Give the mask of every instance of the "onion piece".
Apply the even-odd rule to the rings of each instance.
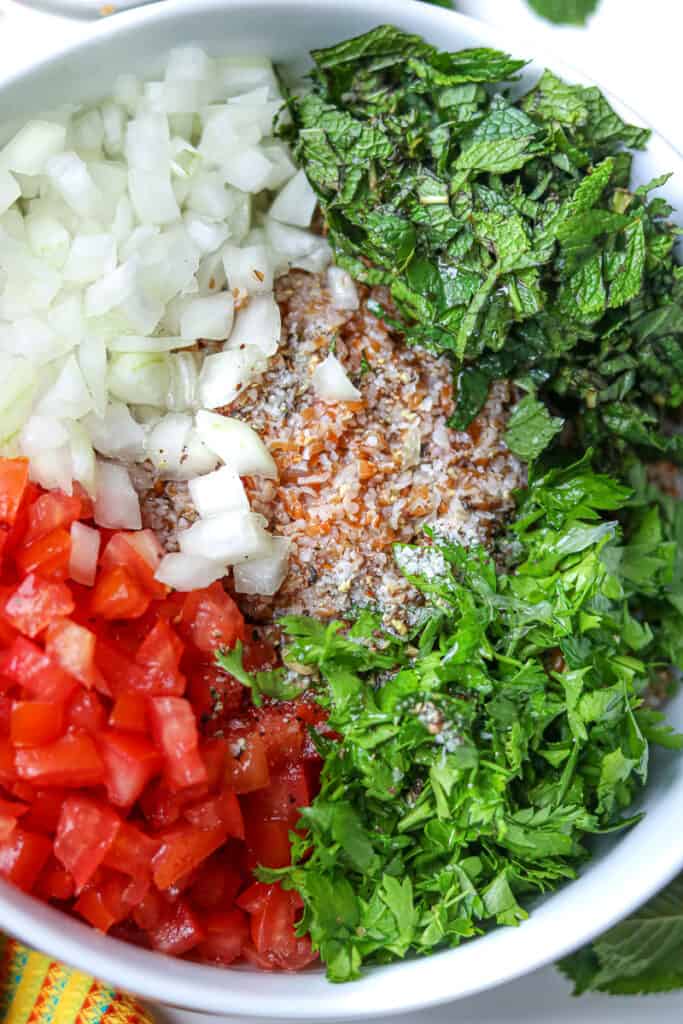
[[[265,188],[273,166],[261,150],[252,145],[240,149],[235,146],[227,159],[222,162],[222,172],[225,182],[247,193],[255,193],[260,192]]]
[[[69,441],[69,431],[59,419],[53,416],[41,415],[36,414],[31,416],[24,425],[21,431],[20,440],[22,451],[31,458],[49,450],[58,448]]]
[[[102,196],[95,184],[84,161],[74,152],[65,152],[49,157],[45,167],[45,172],[53,187],[73,211],[81,217],[96,218],[102,201]]]
[[[71,545],[69,564],[69,577],[76,582],[86,586],[93,586],[95,581],[101,536],[100,531],[75,520],[70,529]]]
[[[165,406],[169,385],[169,369],[166,354],[153,353],[114,353],[109,362],[107,381],[109,392],[126,403],[153,405],[161,408]]]
[[[12,206],[21,195],[21,189],[16,179],[10,172],[0,168],[0,215],[11,208]]]
[[[262,558],[249,560],[236,565],[233,570],[234,588],[237,593],[252,594],[258,594],[268,596],[275,594],[282,584],[286,576],[288,563],[288,554],[291,541],[286,537],[270,537],[270,552]]]
[[[48,159],[64,150],[66,135],[66,127],[58,123],[39,120],[33,120],[24,125],[0,152],[0,167],[28,175],[38,175],[43,173]]]
[[[156,353],[167,352],[190,347],[194,344],[194,340],[182,338],[178,336],[158,336],[148,337],[132,335],[123,335],[110,340],[107,345],[109,352],[146,353]]]
[[[194,555],[190,555],[180,552],[165,555],[160,564],[155,574],[156,579],[177,591],[186,592],[205,587],[226,575],[227,567],[224,563],[216,560]]]
[[[259,436],[248,424],[243,421],[202,410],[197,413],[195,422],[198,434],[209,450],[214,452],[223,462],[230,466],[241,476],[251,475],[274,479],[278,479],[278,470],[272,456]]]
[[[263,557],[269,552],[271,539],[264,527],[265,521],[263,517],[252,512],[239,512],[232,511],[213,517],[199,520],[187,529],[178,534],[178,542],[182,553],[220,561],[231,566],[251,558],[256,559]]]
[[[137,460],[144,457],[145,434],[143,429],[133,418],[127,405],[120,402],[110,401],[107,406],[105,416],[101,418],[91,413],[83,422],[90,436],[93,446],[100,454],[114,458],[131,459]]]
[[[326,272],[327,286],[330,292],[333,306],[337,309],[344,310],[355,310],[359,308],[359,295],[354,281],[349,273],[341,267],[330,266]]]
[[[267,247],[263,244],[240,247],[231,244],[224,247],[222,255],[228,284],[231,289],[243,289],[251,294],[271,293],[273,288],[273,266]]]
[[[116,241],[112,234],[95,234],[93,235],[78,235],[74,236],[63,270],[63,274],[66,281],[82,284],[95,281],[104,275],[114,270],[116,266]]]
[[[68,426],[70,437],[70,447],[73,478],[85,488],[87,492],[93,499],[96,495],[96,460],[95,453],[88,434],[81,422],[69,421]]]
[[[215,295],[191,299],[187,301],[180,315],[180,333],[182,337],[195,340],[202,338],[212,340],[223,340],[228,338],[232,327],[234,310],[234,302],[231,294],[223,292]]]
[[[188,484],[191,499],[200,517],[208,517],[231,511],[249,511],[249,502],[241,479],[237,472],[230,466],[225,465],[211,473],[191,479]]]
[[[87,386],[79,365],[74,355],[70,355],[66,361],[55,382],[41,399],[37,407],[37,412],[46,415],[51,415],[79,419],[93,409],[93,400]]]
[[[277,351],[281,334],[281,316],[279,307],[272,294],[253,295],[246,306],[238,312],[228,343],[227,348],[233,349],[245,346],[255,346],[266,356],[271,356]]]
[[[242,348],[216,353],[206,357],[199,378],[199,399],[203,408],[214,409],[230,405],[256,374],[263,372],[266,364],[261,351],[254,346],[246,346]]]
[[[29,467],[31,480],[48,490],[58,489],[68,494],[72,493],[73,470],[69,443],[56,448],[48,449],[31,457]]]
[[[317,198],[303,170],[299,170],[283,188],[272,204],[269,215],[276,220],[291,225],[303,228],[309,227],[317,204]]]
[[[361,392],[351,383],[342,365],[334,354],[330,353],[325,360],[316,367],[312,376],[312,385],[317,396],[325,401],[359,401],[362,397]]]
[[[192,416],[179,413],[169,413],[161,419],[152,429],[146,439],[145,450],[163,480],[176,478],[181,469],[185,447],[193,423]]]
[[[131,482],[127,469],[119,464],[98,460],[97,467],[97,490],[94,513],[94,521],[99,526],[111,529],[128,529],[139,530],[142,526],[139,500]]]
[[[89,334],[81,341],[78,351],[78,360],[82,374],[91,396],[94,410],[98,416],[105,416],[107,401],[107,355],[104,341],[98,334]]]

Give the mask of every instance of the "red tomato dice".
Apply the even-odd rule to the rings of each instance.
[[[55,619],[71,614],[75,606],[71,590],[63,583],[44,580],[34,573],[29,573],[13,591],[4,604],[3,614],[13,627],[31,638],[35,637]]]
[[[106,620],[129,619],[140,617],[147,611],[151,599],[148,593],[132,574],[123,565],[118,565],[100,572],[93,589],[91,601],[91,611],[93,615],[101,617]]]
[[[107,852],[104,860],[104,864],[133,877],[151,878],[152,866],[152,859],[158,851],[160,846],[160,839],[148,836],[137,826],[127,821],[123,821],[113,843]]]
[[[172,827],[160,836],[161,846],[153,861],[153,879],[159,889],[167,889],[202,862],[225,842],[227,831],[223,824],[210,829],[201,829],[189,824]]]
[[[162,751],[165,761],[165,775],[171,788],[180,789],[194,785],[207,782],[207,772],[198,750],[198,736],[196,720],[189,702],[179,697],[154,697],[149,700],[148,707],[152,731],[158,747]]]
[[[309,937],[297,938],[295,928],[300,906],[298,894],[284,891],[279,885],[268,886],[268,891],[261,906],[250,916],[250,932],[255,951],[263,959],[263,965],[269,965],[271,969],[299,970],[314,960],[316,956],[312,951]]]
[[[124,567],[142,586],[153,597],[164,598],[168,591],[166,586],[155,579],[155,573],[164,554],[163,549],[153,531],[147,529],[133,532],[119,531],[113,534],[102,552],[101,565],[103,569],[108,570],[117,567]]]
[[[165,619],[159,619],[138,649],[135,660],[142,670],[145,678],[146,692],[152,695],[170,695],[181,696],[185,689],[186,681],[179,667],[184,645]]]
[[[269,772],[265,746],[260,736],[256,732],[237,737],[231,742],[226,757],[224,778],[227,787],[239,794],[249,793],[263,788],[269,784]]]
[[[196,947],[196,956],[203,962],[229,965],[239,958],[249,938],[249,925],[245,914],[237,908],[229,911],[214,910],[202,915],[202,922],[206,938]]]
[[[225,827],[227,834],[239,839],[244,839],[244,824],[238,799],[234,793],[226,790],[219,794],[205,799],[186,808],[183,813],[186,820],[200,828],[211,829],[221,826]]]
[[[65,901],[71,899],[75,892],[75,884],[72,875],[62,867],[53,855],[51,855],[36,882],[35,889],[36,894],[47,900]]]
[[[228,845],[204,861],[197,870],[197,874],[190,887],[188,896],[194,906],[209,910],[218,908],[227,909],[231,907],[242,884],[242,874],[230,860],[230,843]]]
[[[180,900],[171,907],[158,925],[149,931],[149,937],[153,948],[165,954],[179,956],[194,948],[204,939],[204,932],[200,920],[184,901]]]
[[[137,800],[151,779],[161,771],[163,758],[152,742],[143,736],[121,731],[109,730],[100,733],[98,747],[105,766],[105,783],[109,799],[115,806],[129,807]]]
[[[84,733],[68,733],[52,743],[41,747],[17,750],[15,757],[16,774],[20,779],[46,786],[62,786],[72,788],[97,785],[104,781],[105,771],[103,762],[91,737]]]
[[[71,549],[71,540],[70,533],[61,527],[46,535],[38,537],[29,543],[25,542],[19,546],[15,552],[15,562],[19,570],[24,574],[34,572],[44,577],[61,580],[66,579],[69,573],[69,564]]]
[[[79,687],[69,700],[66,709],[66,715],[67,727],[72,730],[84,731],[93,734],[99,733],[106,725],[107,713],[102,701],[96,692]]]
[[[264,820],[247,812],[245,818],[246,843],[251,856],[253,868],[259,865],[271,868],[280,868],[289,865],[291,861],[289,834],[289,826],[286,821]]]
[[[66,701],[79,683],[57,665],[34,643],[22,636],[18,636],[10,648],[0,653],[0,674],[46,702],[57,703]]]
[[[238,639],[244,640],[246,633],[244,619],[233,599],[227,594],[218,581],[206,588],[189,593],[185,599],[181,617],[181,629],[184,636],[200,651],[210,653],[221,647],[233,648]]]
[[[0,462],[0,523],[11,526],[16,520],[29,480],[29,460],[25,458],[8,459],[2,458]]]
[[[16,748],[41,746],[54,740],[61,735],[64,729],[64,708],[62,704],[47,703],[35,701],[19,701],[14,703],[11,716],[10,731],[11,742]]]
[[[76,892],[80,892],[102,862],[108,850],[116,838],[121,822],[119,815],[101,801],[79,795],[68,796],[63,803],[54,843],[55,856],[75,880]]]
[[[144,695],[132,692],[119,694],[116,699],[109,718],[109,724],[114,728],[137,732],[146,733],[148,729],[147,710],[147,702]]]
[[[48,625],[45,640],[45,651],[49,658],[86,687],[98,685],[99,673],[95,664],[96,636],[92,631],[67,618],[55,620]]]
[[[52,850],[52,843],[47,837],[28,831],[21,827],[16,827],[6,839],[0,842],[0,875],[20,888],[28,891],[32,889]]]
[[[28,513],[28,524],[24,540],[29,543],[46,536],[59,529],[69,530],[75,520],[82,518],[83,504],[80,496],[76,494],[68,495],[60,491],[43,492],[30,506]]]

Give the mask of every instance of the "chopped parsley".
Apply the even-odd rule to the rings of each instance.
[[[289,660],[315,667],[322,682],[317,695],[339,740],[316,737],[324,762],[320,793],[301,815],[306,834],[293,836],[293,868],[259,872],[301,892],[305,907],[300,930],[309,932],[333,981],[357,978],[362,966],[455,945],[496,923],[514,925],[526,917],[531,899],[571,878],[588,855],[590,837],[636,823],[628,808],[647,777],[650,741],[680,749],[682,742],[642,700],[650,679],[670,663],[670,641],[643,613],[649,608],[656,626],[670,616],[681,635],[683,594],[676,546],[665,540],[672,528],[667,507],[642,504],[645,496],[592,469],[589,453],[576,464],[533,475],[496,566],[487,550],[433,537],[429,545],[397,547],[397,562],[427,600],[420,621],[404,639],[386,634],[372,615],[365,611],[352,628],[299,617],[284,618]]]

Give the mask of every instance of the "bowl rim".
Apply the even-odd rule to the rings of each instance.
[[[598,907],[573,906],[568,891],[580,882],[568,883],[515,931],[499,927],[475,941],[426,957],[374,968],[361,980],[346,986],[328,985],[323,998],[314,992],[320,972],[263,976],[262,972],[211,967],[173,959],[94,932],[88,925],[70,918],[0,880],[0,923],[14,937],[144,998],[183,1009],[211,1014],[298,1021],[367,1019],[419,1010],[466,997],[512,980],[556,960],[594,938],[649,899],[683,868],[683,844],[665,814],[660,813],[645,872],[640,870],[640,885],[635,893],[631,871],[626,857],[611,872],[608,863],[594,864],[607,897]],[[454,20],[473,45],[485,45],[525,53],[528,45],[516,34],[456,12],[413,0],[276,0],[167,0],[127,10],[84,27],[83,34],[28,66],[0,79],[0,93],[29,81],[35,73],[88,50],[91,43],[126,35],[138,26],[186,17],[191,3],[193,16],[235,9],[264,10],[295,8],[314,17],[321,9],[340,7],[365,16],[376,13],[377,24],[398,19],[404,10],[423,26],[423,32],[453,29]],[[652,146],[655,142],[683,182],[683,156],[639,114],[600,85],[619,114],[653,130]],[[545,65],[577,84],[599,85],[599,81],[578,70],[544,46]],[[542,934],[545,922],[544,942],[529,956],[524,943],[531,927]],[[239,978],[262,979],[258,992],[240,991]],[[563,906],[565,927],[559,932],[549,904]],[[620,847],[636,846],[634,829],[619,840]],[[477,950],[488,964],[482,971]]]

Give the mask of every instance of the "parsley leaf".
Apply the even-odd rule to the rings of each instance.
[[[504,437],[509,449],[521,459],[528,462],[535,460],[547,447],[563,426],[563,420],[551,416],[545,405],[528,394],[516,407],[509,421]]]
[[[291,700],[301,695],[302,686],[288,679],[286,671],[281,669],[267,671],[249,672],[243,667],[243,647],[241,641],[237,641],[233,650],[221,649],[216,654],[216,661],[219,667],[231,675],[251,691],[251,695],[254,705],[260,706],[263,697],[267,697],[282,700]]]

